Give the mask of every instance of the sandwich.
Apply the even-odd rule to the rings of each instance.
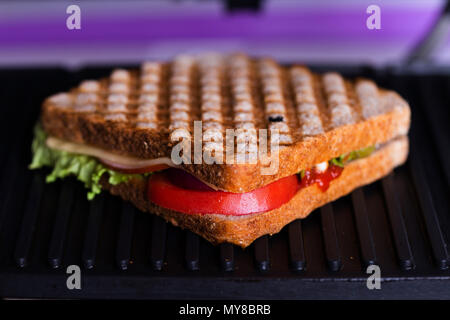
[[[246,247],[262,235],[277,233],[293,220],[306,217],[315,209],[347,194],[353,190],[381,178],[406,161],[408,153],[408,132],[410,124],[410,107],[396,92],[379,88],[372,80],[360,78],[349,81],[336,72],[314,73],[303,65],[283,66],[269,58],[251,58],[243,54],[226,55],[206,54],[197,56],[181,55],[168,62],[146,62],[137,70],[115,69],[108,78],[84,81],[68,92],[53,95],[44,100],[32,147],[33,157],[30,168],[52,167],[47,183],[73,175],[88,188],[88,199],[92,200],[100,192],[107,191],[132,203],[142,211],[158,215],[174,225],[190,230],[214,244],[227,242]]]

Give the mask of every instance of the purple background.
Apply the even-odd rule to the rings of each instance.
[[[70,66],[98,63],[134,63],[144,59],[159,58],[167,59],[180,52],[219,51],[245,51],[254,55],[271,55],[282,61],[322,62],[335,63],[369,63],[376,64],[399,63],[405,58],[412,48],[429,30],[439,15],[444,2],[439,0],[415,1],[358,1],[354,0],[336,1],[266,1],[261,12],[228,13],[219,1],[176,2],[172,1],[80,1],[6,2],[0,3],[0,65],[27,65],[60,64]],[[67,30],[66,25],[66,8],[71,4],[78,4],[81,9],[81,30]],[[368,30],[366,26],[366,9],[372,3],[381,7],[381,30]],[[450,64],[450,41],[437,52],[435,63]]]

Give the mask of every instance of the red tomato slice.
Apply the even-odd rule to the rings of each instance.
[[[169,168],[169,166],[162,164],[144,167],[138,167],[127,165],[118,164],[104,159],[99,159],[99,161],[107,167],[113,170],[124,173],[134,174],[138,174],[151,172],[163,170]]]
[[[279,207],[290,200],[296,193],[299,187],[299,183],[297,175],[286,177],[263,187],[247,193],[233,193],[221,191],[215,191],[193,177],[187,178],[185,173],[178,169],[172,169],[159,173],[155,173],[149,178],[148,189],[148,196],[149,200],[162,207],[176,211],[191,214],[212,214],[235,215],[244,215],[254,213],[270,211]],[[175,178],[181,183],[174,183]]]

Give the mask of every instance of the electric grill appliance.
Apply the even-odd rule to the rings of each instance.
[[[58,69],[10,69],[0,71],[0,95],[2,99],[0,135],[1,144],[0,219],[0,296],[12,298],[118,298],[193,299],[197,298],[310,299],[450,298],[450,262],[447,247],[450,236],[450,214],[449,189],[450,178],[449,129],[450,73],[423,69],[419,72],[388,68],[316,66],[317,71],[334,69],[346,76],[364,76],[372,78],[381,86],[399,91],[410,103],[412,111],[411,145],[408,162],[387,177],[319,209],[304,220],[298,220],[285,227],[278,235],[261,237],[245,250],[228,244],[214,246],[190,232],[173,227],[155,216],[141,212],[116,197],[104,194],[89,202],[82,184],[70,179],[45,185],[45,170],[28,171],[33,124],[37,121],[40,104],[46,96],[72,87],[82,79],[106,76],[112,68],[87,68],[74,72]],[[369,290],[366,285],[367,277],[366,266],[377,264],[381,271],[381,290]],[[66,268],[70,265],[81,266],[81,289],[68,290]]]

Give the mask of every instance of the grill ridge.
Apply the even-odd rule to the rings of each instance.
[[[63,184],[58,202],[57,211],[48,253],[48,262],[52,268],[59,268],[61,264],[64,245],[68,226],[68,222],[70,217],[72,204],[73,204],[74,196],[73,198],[74,188],[73,181],[68,181],[67,183]]]
[[[160,218],[155,215],[152,219],[152,228],[151,251],[151,264],[154,270],[161,270],[163,267],[165,251],[166,243],[167,224]]]
[[[393,173],[392,173],[382,180],[382,184],[389,217],[394,238],[394,241],[398,257],[401,267],[405,270],[410,270],[414,268],[413,258],[407,232],[399,203],[397,199],[393,183]]]
[[[28,255],[33,237],[34,232],[38,215],[41,197],[43,192],[44,178],[42,172],[37,174],[33,175],[28,201],[27,201],[19,235],[18,237],[14,255],[14,259],[19,267],[24,267],[27,265],[27,261]]]
[[[363,189],[359,188],[351,194],[354,212],[354,217],[356,221],[357,232],[361,249],[364,266],[366,267],[377,263],[375,247],[368,215]]]
[[[191,232],[187,231],[186,232],[186,236],[185,241],[186,239],[185,254],[185,260],[187,269],[191,271],[196,271],[200,269],[199,248],[199,236]]]
[[[234,249],[233,245],[228,243],[225,243],[220,245],[220,257],[221,267],[223,271],[233,271],[234,267]]]
[[[269,241],[268,237],[269,236],[265,235],[256,240],[255,243],[254,247],[255,249],[255,253],[254,251],[256,265],[259,271],[269,271],[270,267]]]
[[[83,249],[82,254],[82,260],[84,264],[85,268],[90,269],[94,268],[95,264],[97,247],[98,243],[100,225],[103,211],[103,204],[105,196],[101,195],[90,203],[88,220],[87,225],[84,241]]]
[[[341,254],[337,237],[336,230],[333,208],[331,203],[329,203],[320,208],[321,221],[322,227],[322,234],[324,239],[325,249],[326,258],[328,266],[331,271],[337,271],[341,268],[342,264]]]
[[[306,261],[304,249],[303,236],[302,225],[301,220],[296,220],[288,225],[289,239],[289,244],[291,265],[293,270],[300,271],[304,270],[306,267]]]
[[[123,270],[127,270],[131,257],[131,247],[132,241],[134,220],[135,214],[135,208],[131,204],[127,203],[123,203],[122,207],[119,234],[117,242],[116,258],[116,262],[119,268]]]

